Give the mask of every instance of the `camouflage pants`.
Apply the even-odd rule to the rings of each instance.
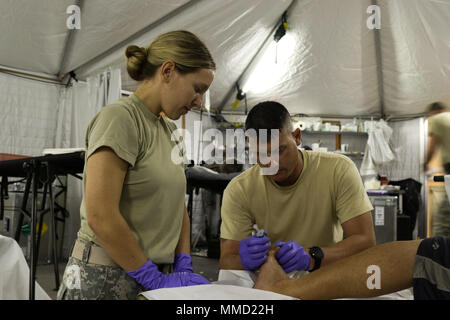
[[[135,280],[128,276],[122,268],[85,263],[73,257],[70,257],[64,273],[63,279],[58,291],[57,300],[124,300],[137,299],[137,295],[141,292],[146,290],[142,286],[138,285]]]
[[[88,263],[90,247],[93,243],[89,243],[84,249],[83,256],[81,260],[71,256],[67,264],[64,274],[63,279],[58,291],[57,298],[59,300],[129,300],[137,299],[137,295],[141,292],[146,290],[142,286],[138,285],[134,279],[128,276],[122,268],[104,265]]]

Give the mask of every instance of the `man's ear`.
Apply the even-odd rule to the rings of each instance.
[[[301,143],[301,131],[298,127],[297,129],[295,129],[292,133],[293,136],[297,146],[299,146]]]
[[[169,60],[163,63],[160,68],[160,74],[164,82],[168,82],[173,78],[175,71],[175,64],[173,61]]]

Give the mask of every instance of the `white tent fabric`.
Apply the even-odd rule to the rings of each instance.
[[[291,113],[347,115],[380,113],[378,107],[380,103],[378,94],[376,62],[373,31],[366,27],[367,15],[363,14],[371,1],[355,1],[336,1],[300,1],[293,9],[288,18],[290,28],[285,37],[279,41],[278,55],[284,54],[275,64],[274,50],[266,51],[263,64],[256,68],[260,71],[259,79],[271,81],[272,85],[248,92],[248,104],[251,106],[263,100],[276,100],[287,106]]]
[[[118,65],[124,70],[124,51],[127,45],[134,44],[146,46],[159,34],[176,29],[187,29],[197,34],[209,47],[217,63],[216,77],[211,88],[211,105],[213,111],[223,105],[224,110],[230,110],[236,91],[225,99],[260,47],[280,20],[284,11],[289,7],[288,18],[289,28],[286,35],[278,44],[278,60],[275,68],[269,67],[271,53],[263,50],[258,60],[265,59],[264,72],[254,71],[272,80],[269,88],[250,90],[247,94],[249,107],[264,99],[275,99],[285,104],[292,114],[298,113],[342,116],[373,115],[401,116],[423,113],[428,103],[439,100],[450,104],[450,0],[340,0],[281,0],[276,2],[269,0],[174,0],[162,2],[158,0],[98,0],[94,1],[56,0],[31,1],[23,0],[5,0],[0,3],[0,41],[2,48],[0,52],[0,65],[55,75],[75,70],[81,80],[112,65]],[[81,3],[81,29],[69,30],[66,23],[71,14],[66,12],[68,6]],[[366,10],[375,3],[380,7],[381,28],[372,30],[367,27],[367,20],[373,15]],[[122,71],[124,89],[133,90],[136,84]]]
[[[58,97],[59,85],[40,82],[6,74],[0,73],[0,126],[1,130],[0,139],[0,152],[4,153],[28,155],[33,156],[40,156],[44,148],[52,147],[54,143],[54,134],[56,127],[57,101]]]
[[[413,114],[422,113],[428,103],[441,100],[450,105],[450,0],[398,0],[394,1],[384,0],[379,2],[382,12],[381,42],[384,100],[386,107],[386,112],[391,115]]]
[[[87,127],[90,121],[102,107],[115,101],[121,97],[121,73],[120,69],[113,69],[109,69],[88,78],[86,82],[74,82],[72,87],[65,89],[61,89],[58,105],[58,115],[57,128],[55,148],[70,148],[85,147],[85,135]]]

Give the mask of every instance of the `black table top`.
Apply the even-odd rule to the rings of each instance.
[[[17,177],[27,177],[27,172],[24,167],[28,164],[33,162],[42,164],[46,162],[55,174],[73,174],[82,173],[84,168],[84,151],[80,151],[64,154],[47,155],[35,157],[30,157],[19,159],[0,161],[0,176]]]
[[[193,188],[197,187],[202,188],[218,193],[222,193],[225,189],[230,181],[236,176],[241,173],[218,173],[206,168],[199,166],[194,167],[190,167],[185,170],[186,179],[187,181],[188,191],[189,193],[189,187]]]

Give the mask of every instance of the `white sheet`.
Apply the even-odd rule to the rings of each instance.
[[[220,270],[218,280],[209,285],[204,285],[176,288],[159,289],[140,293],[149,300],[296,300],[295,298],[267,291],[252,288],[256,277],[254,273],[241,270]]]
[[[218,284],[214,283],[209,285],[201,285],[176,288],[166,288],[143,292],[142,295],[149,300],[295,300],[295,298],[266,291],[227,284]]]
[[[261,300],[298,300],[292,297],[262,290],[252,288],[256,277],[254,273],[242,270],[220,270],[218,280],[210,285],[205,285],[175,288],[167,288],[148,291],[141,293],[147,300]],[[412,288],[397,292],[372,298],[363,299],[347,298],[338,300],[413,300]],[[293,275],[290,277],[298,277],[298,275]]]
[[[14,239],[0,235],[0,300],[25,300],[29,299],[29,279],[30,271],[21,248]],[[35,288],[35,300],[52,300],[36,281]]]

